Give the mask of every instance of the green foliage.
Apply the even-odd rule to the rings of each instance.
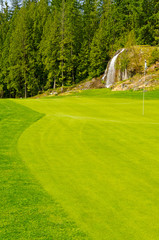
[[[2,98],[4,93],[3,89],[3,85],[1,83],[0,86],[0,97]]]
[[[130,31],[128,35],[127,40],[125,47],[128,48],[130,48],[136,45],[136,38],[134,30]]]
[[[126,68],[127,70],[130,60],[126,51],[124,51],[121,55],[119,61],[120,61],[120,65],[116,67],[119,69],[123,72]]]
[[[90,61],[89,72],[90,76],[98,76],[102,73],[103,73],[107,64],[109,57],[109,53],[108,55],[109,50],[110,42],[111,44],[110,35],[110,30],[109,26],[111,19],[110,17],[109,19],[110,13],[110,0],[103,5],[103,13],[101,17],[99,27],[97,31],[95,32],[93,40],[91,44],[90,57]]]
[[[11,12],[7,4],[1,3],[0,22],[0,82],[4,87],[4,96],[19,97],[35,95],[40,91],[76,83],[88,77],[93,77],[98,76],[103,73],[109,60],[117,50],[124,47],[128,48],[136,44],[140,44],[159,45],[159,4],[157,0],[147,1],[149,0],[125,0],[121,1],[101,0],[83,0],[85,1],[70,0],[66,1],[62,0],[55,0],[50,3],[47,0],[33,1],[24,0],[22,4],[20,0],[12,0]]]
[[[157,62],[155,61],[159,61],[159,48],[155,48],[152,53],[151,56],[151,57],[150,63],[153,64]]]

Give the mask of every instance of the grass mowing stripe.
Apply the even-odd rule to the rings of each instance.
[[[43,114],[38,113],[26,107],[9,100],[0,100],[0,179],[0,239],[9,240],[36,240],[40,239],[49,240],[55,239],[59,240],[78,239],[89,239],[86,235],[78,229],[75,223],[71,220],[69,218],[59,204],[56,202],[42,189],[40,184],[36,181],[19,156],[17,150],[17,143],[18,139],[24,130],[43,116]],[[29,137],[27,141],[30,141]]]
[[[158,172],[159,164],[158,159],[159,151],[158,147],[159,133],[159,113],[158,111],[159,103],[158,99],[153,101],[149,100],[146,101],[146,112],[144,118],[142,115],[142,103],[140,99],[114,98],[104,98],[96,97],[94,92],[94,96],[77,96],[20,101],[17,101],[38,111],[46,114],[45,117],[27,129],[21,137],[19,143],[19,150],[24,160],[36,177],[50,194],[56,198],[83,230],[88,232],[93,239],[102,240],[142,240],[157,240],[159,234],[158,229],[158,193],[158,182],[159,184]],[[32,140],[27,142],[28,137]],[[29,155],[25,154],[29,151]]]

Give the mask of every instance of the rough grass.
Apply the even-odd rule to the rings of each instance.
[[[87,239],[88,237],[79,230],[76,225],[68,216],[56,200],[54,200],[42,187],[30,172],[28,168],[20,157],[17,150],[17,142],[20,136],[25,129],[35,122],[40,119],[43,115],[10,100],[0,100],[0,240],[35,240],[39,239],[48,240],[59,239],[57,240],[80,239]],[[27,142],[29,142],[31,136],[29,136]],[[25,155],[29,154],[27,151]]]
[[[158,196],[159,192],[158,187],[159,182],[158,173],[159,164],[158,160],[159,152],[158,144],[159,140],[159,108],[158,91],[145,93],[145,116],[142,115],[142,93],[135,92],[128,92],[112,93],[104,89],[98,90],[87,91],[67,97],[58,97],[41,99],[15,100],[19,103],[40,113],[46,115],[26,129],[20,137],[18,143],[18,150],[23,160],[30,170],[33,175],[41,185],[36,185],[38,190],[43,192],[42,188],[44,188],[52,198],[56,200],[76,223],[78,227],[89,235],[92,239],[103,240],[157,240],[159,235],[158,226],[159,207]],[[38,225],[40,220],[33,214]],[[58,234],[52,239],[61,239]],[[42,228],[47,230],[47,224]],[[72,234],[72,228],[67,230]],[[47,203],[47,194],[46,196],[44,201]],[[83,239],[89,239],[85,235]],[[48,209],[51,210],[50,204]],[[82,239],[83,235],[78,238]]]

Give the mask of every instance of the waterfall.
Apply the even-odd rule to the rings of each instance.
[[[109,88],[112,86],[115,80],[115,72],[116,74],[115,65],[116,61],[118,57],[125,49],[122,49],[122,50],[116,53],[111,60],[107,67],[104,75],[102,79],[105,80],[106,77],[106,87]]]

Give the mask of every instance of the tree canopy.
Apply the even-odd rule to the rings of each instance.
[[[136,44],[153,45],[159,45],[159,4],[158,0],[65,0],[54,0],[50,1],[46,0],[24,0],[23,2],[19,0],[12,0],[10,8],[7,2],[0,0],[0,97],[24,97],[36,95],[39,92],[52,88],[63,86],[67,86],[79,82],[88,77],[93,77],[98,76],[103,73],[110,57],[117,49],[125,46],[131,34],[134,36]]]

